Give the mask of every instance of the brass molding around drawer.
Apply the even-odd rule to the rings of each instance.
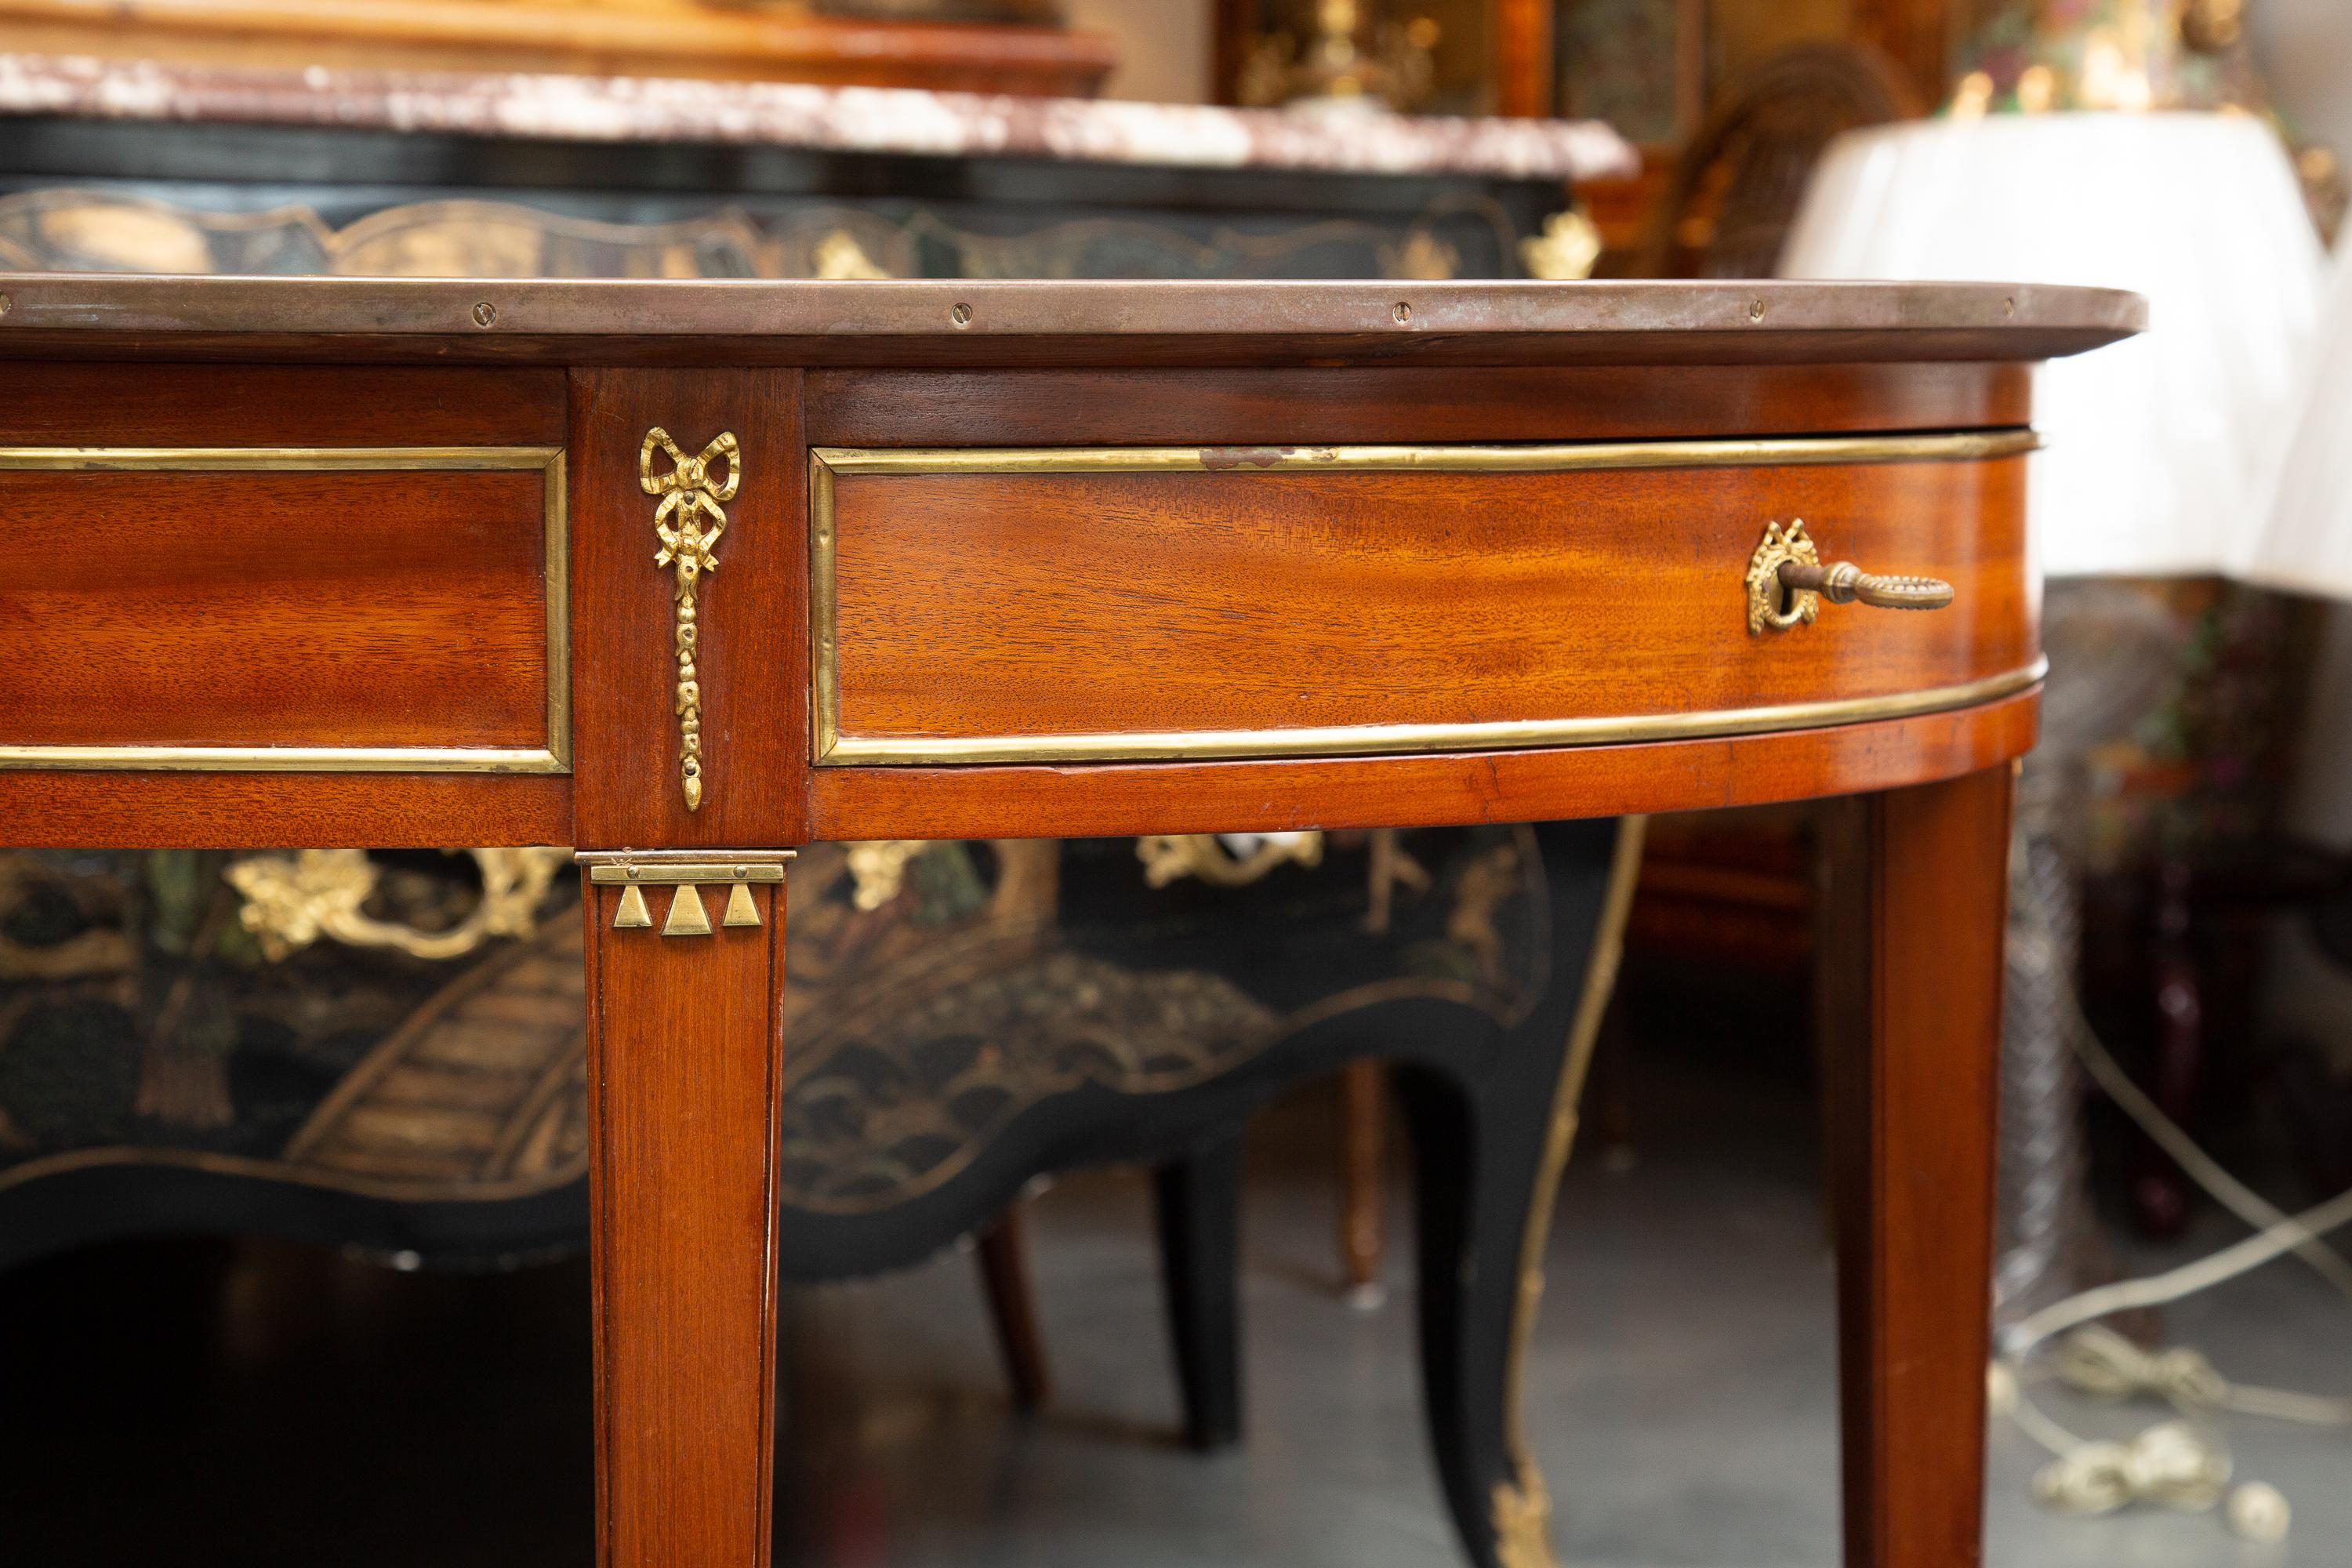
[[[2030,689],[2047,676],[2047,660],[1969,683],[1891,695],[1683,713],[1480,723],[1374,725],[1309,728],[929,739],[918,742],[839,737],[819,760],[823,765],[953,764],[1307,758],[1522,750],[1728,737],[1907,718],[1989,703]]]
[[[814,448],[811,453],[816,494],[822,499],[825,474],[1001,474],[1314,470],[1318,471],[1541,472],[1969,460],[2005,458],[2036,450],[2042,445],[2039,433],[2027,428],[1939,435],[1494,445],[1399,445],[977,448]],[[830,519],[829,499],[818,510],[819,521]]]
[[[571,769],[570,626],[569,555],[565,450],[562,446],[482,446],[413,447],[0,447],[0,473],[338,473],[536,471],[541,475],[546,690],[544,743],[538,746],[270,744],[267,745],[0,743],[0,769],[279,772],[564,773]],[[289,684],[300,681],[299,648],[288,649]]]
[[[1557,474],[1587,471],[1770,468],[1978,462],[2018,457],[2042,445],[2035,431],[2015,428],[1940,435],[1492,446],[1454,445],[1255,447],[813,448],[811,452],[811,625],[815,763],[821,766],[1151,761],[1340,756],[1580,746],[1748,734],[1914,716],[1993,701],[2034,685],[2047,668],[2040,659],[1968,680],[1888,693],[1654,713],[1584,715],[1544,720],[950,735],[843,735],[835,478],[852,476],[979,476],[1387,473]],[[1727,568],[1734,580],[1747,562],[1743,555]]]

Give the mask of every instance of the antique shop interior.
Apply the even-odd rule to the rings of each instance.
[[[2246,1568],[2352,1562],[2352,271],[2330,259],[2352,187],[2352,5],[2326,0],[0,0],[0,274],[205,278],[597,280],[1369,280],[1402,289],[1475,282],[1857,280],[2105,286],[2147,297],[2148,331],[2038,370],[2030,536],[2047,676],[2010,829],[1984,1378],[1982,1561],[1998,1568]],[[1858,1543],[1841,1498],[1832,920],[1829,806],[1801,800],[1605,821],[1049,837],[825,839],[790,844],[776,1127],[772,1553],[779,1568],[1966,1568],[1975,1548]],[[592,1168],[598,1128],[581,906],[600,897],[572,843],[0,848],[0,1564],[539,1566],[600,1556]],[[25,681],[110,634],[110,568],[41,465],[0,461],[1,561],[0,627]],[[1496,1119],[1546,1157],[1468,1231],[1448,1205],[1458,1127],[1414,1054],[1448,1031],[1554,1071]],[[730,886],[625,889],[609,927],[759,924],[745,867]],[[1447,1283],[1478,1276],[1519,1307],[1483,1382],[1449,1365]],[[715,431],[672,425],[673,497],[719,513]],[[79,574],[88,629],[58,641],[23,595],[49,571]],[[1518,1479],[1464,1503],[1449,1467],[1491,1426]],[[1169,1094],[1220,1111],[1172,1147],[1121,1110]],[[1190,569],[1178,552],[1132,584],[1150,606]],[[272,663],[293,703],[311,656],[290,637]],[[722,549],[709,595],[756,568]]]

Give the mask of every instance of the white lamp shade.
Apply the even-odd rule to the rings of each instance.
[[[2352,599],[2352,262],[2337,260],[2302,414],[2270,498],[2267,526],[2252,536],[2240,570],[2248,580],[2284,590]]]
[[[2229,574],[2248,557],[2263,487],[2283,447],[2317,322],[2325,258],[2286,153],[2269,127],[2246,115],[2179,113],[2002,115],[1911,123],[1852,133],[1832,144],[1815,175],[1780,267],[1787,277],[2095,284],[2132,289],[2151,300],[2149,333],[2043,369],[2035,416],[2051,447],[2035,463],[2032,507],[2041,564],[2053,575]]]

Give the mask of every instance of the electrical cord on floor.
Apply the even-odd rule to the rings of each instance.
[[[2199,1147],[2130,1077],[2107,1050],[2078,1007],[2074,1014],[2071,1045],[2077,1058],[2097,1086],[2129,1116],[2156,1144],[2212,1197],[2251,1227],[2264,1230],[2291,1224],[2288,1215],[2242,1183]],[[2316,1237],[2304,1237],[2294,1248],[2300,1258],[2352,1300],[2352,1261]]]
[[[2292,1524],[2292,1507],[2276,1489],[2258,1480],[2231,1487],[2233,1459],[2220,1435],[2199,1419],[2227,1413],[2322,1426],[2352,1426],[2352,1400],[2231,1384],[2200,1352],[2184,1346],[2150,1352],[2095,1321],[2117,1312],[2168,1304],[2221,1284],[2291,1252],[2352,1298],[2352,1265],[2322,1237],[2352,1222],[2352,1191],[2293,1216],[2266,1202],[2210,1157],[2129,1079],[2077,1010],[2070,1034],[2075,1053],[2094,1079],[2201,1188],[2258,1232],[2222,1251],[2158,1275],[2090,1289],[2036,1311],[2008,1331],[1990,1370],[1990,1402],[2055,1458],[2034,1477],[2033,1495],[2047,1507],[2072,1513],[2107,1514],[2137,1501],[2196,1512],[2222,1505],[2232,1531],[2258,1542],[2282,1541]],[[2024,1388],[2028,1368],[2045,1372],[2081,1393],[2115,1400],[2147,1395],[2167,1400],[2185,1417],[2151,1426],[2129,1442],[2094,1441],[2071,1432],[2035,1405]],[[2054,1339],[2044,1365],[2036,1365],[2035,1353]]]

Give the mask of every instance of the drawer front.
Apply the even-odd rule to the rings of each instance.
[[[1938,437],[1551,447],[944,450],[818,448],[812,455],[812,589],[818,763],[828,765],[1357,754],[1596,743],[1848,722],[1981,702],[2039,679],[2038,627],[2024,539],[2026,431]],[[1823,560],[1950,582],[1954,604],[1930,612],[1823,604],[1812,624],[1751,632],[1746,576],[1768,527],[1801,521]]]
[[[0,618],[18,656],[0,663],[0,767],[564,772],[569,763],[565,498],[562,446],[5,447],[0,458]]]

